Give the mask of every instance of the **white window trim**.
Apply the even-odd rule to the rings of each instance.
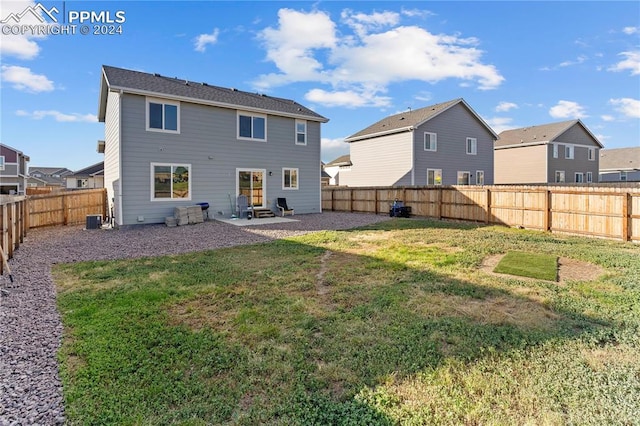
[[[485,175],[484,170],[476,170],[476,174],[475,183],[477,185],[485,185],[484,179]],[[483,179],[483,184],[479,183],[478,178],[481,174]]]
[[[470,171],[457,171],[456,185],[470,185],[471,183],[471,175]],[[466,184],[462,184],[458,183],[459,181],[460,174],[464,174],[464,173],[468,174],[468,183]]]
[[[628,180],[628,176],[627,171],[620,171],[620,181],[622,181],[626,182]],[[624,179],[623,177],[624,175]]]
[[[289,191],[294,190],[298,190],[300,185],[300,180],[299,169],[297,168],[283,167],[282,170],[282,190],[286,190]],[[297,179],[296,180],[296,187],[286,187],[285,184],[285,171],[295,171]]]
[[[589,183],[593,183],[593,173],[591,172],[587,172],[586,175],[586,182]]]
[[[267,116],[268,115],[237,110],[237,120],[236,118],[237,125],[237,130],[236,135],[238,140],[242,140],[260,142],[267,142],[268,136],[267,130],[268,126]],[[265,125],[264,132],[265,138],[261,139],[252,137],[251,138],[245,137],[240,136],[240,116],[247,116],[252,117],[252,134],[254,134],[253,127],[253,118],[256,117],[263,118]]]
[[[565,159],[574,159],[575,155],[574,148],[574,146],[570,145],[565,145]],[[569,153],[569,155],[566,154]]]
[[[0,171],[4,171],[5,169],[5,156],[0,156]]]
[[[554,182],[557,183],[565,183],[566,181],[566,174],[564,170],[556,170],[555,173]],[[558,173],[562,173],[564,177],[564,180],[560,181],[558,179]]]
[[[465,143],[466,147],[465,145],[466,154],[469,155],[477,155],[477,138],[469,137],[467,137]],[[471,147],[471,153],[469,150],[469,144],[470,140],[472,142]]]
[[[170,101],[162,99],[157,98],[153,98],[147,97],[145,105],[146,105],[145,118],[146,116],[146,130],[148,131],[164,133],[180,134],[180,121],[181,113],[180,102]],[[163,127],[166,123],[164,113],[164,105],[172,105],[177,107],[177,130],[172,130],[152,128],[150,126],[150,111],[149,104],[152,103],[159,104],[163,105],[162,111],[163,115]]]
[[[555,158],[557,159],[559,155],[559,149],[558,144],[553,143],[553,158]]]
[[[437,133],[429,132],[424,132],[423,146],[424,150],[425,151],[437,152]],[[433,136],[433,149],[427,149],[427,138],[426,140],[427,135]],[[431,142],[431,138],[430,136],[430,140]]]
[[[297,119],[295,121],[295,133],[294,131],[295,143],[296,145],[305,146],[307,145],[308,133],[308,125],[307,120],[303,120]],[[302,143],[298,142],[298,124],[304,124],[304,143]]]
[[[192,164],[172,163],[151,163],[150,166],[150,201],[155,202],[169,202],[190,201],[192,196]],[[155,198],[154,177],[154,168],[157,166],[168,166],[172,168],[177,167],[184,167],[188,168],[189,173],[188,192],[188,197],[184,198]]]
[[[442,169],[438,169],[428,168],[427,171],[427,185],[442,185]],[[433,184],[429,184],[429,172],[432,171],[434,172],[434,182]],[[439,172],[440,176],[440,183],[437,183],[435,180],[435,176],[436,172]]]
[[[588,148],[588,160],[591,161],[595,161],[596,155],[596,149],[594,148]]]
[[[575,172],[574,175],[574,182],[576,183],[580,183],[584,183],[584,173],[580,172]],[[578,180],[578,179],[579,175],[581,180],[580,182]]]

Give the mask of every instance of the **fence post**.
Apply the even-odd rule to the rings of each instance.
[[[334,202],[334,196],[335,190],[333,187],[331,190],[331,211],[335,211]]]
[[[629,208],[631,204],[631,194],[628,192],[621,194],[623,196],[622,205],[622,240],[625,242],[629,241],[629,229],[630,221]]]
[[[486,213],[485,224],[489,224],[491,221],[491,191],[488,187],[486,190]]]
[[[7,232],[7,246],[5,252],[7,259],[13,258],[14,240],[14,218],[15,214],[14,209],[15,204],[11,203],[7,205],[7,223],[8,227]]]
[[[545,232],[551,230],[551,202],[552,194],[550,190],[546,190],[545,192],[544,209],[544,217],[543,222],[544,220],[543,227]]]
[[[374,212],[376,215],[379,213],[378,198],[378,190],[376,187],[374,190],[374,199],[375,203],[374,208]]]
[[[63,225],[68,225],[68,208],[67,204],[68,200],[67,199],[67,195],[63,195],[61,199],[63,214]]]
[[[443,194],[443,188],[441,187],[439,188],[438,189],[437,208],[437,214],[438,220],[442,220],[442,214]]]
[[[2,247],[4,253],[6,253],[5,235],[6,223],[6,204],[0,204],[0,247]],[[0,261],[0,274],[4,273],[4,262]]]

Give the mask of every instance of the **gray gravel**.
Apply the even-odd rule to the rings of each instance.
[[[0,276],[0,288],[8,291],[8,296],[0,296],[0,426],[15,425],[53,425],[65,423],[61,381],[58,373],[57,354],[63,331],[56,305],[56,294],[50,271],[51,264],[93,260],[116,259],[174,254],[262,242],[315,231],[346,229],[387,220],[388,217],[378,215],[328,212],[328,213],[293,216],[297,222],[239,227],[216,221],[210,221],[200,224],[171,228],[161,225],[141,225],[117,229],[85,230],[80,227],[60,227],[30,230],[26,238],[9,262],[15,281],[11,284],[7,275]]]

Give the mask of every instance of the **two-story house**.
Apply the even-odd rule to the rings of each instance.
[[[346,138],[345,142],[349,143],[351,168],[340,171],[340,185],[353,186],[470,185],[493,184],[493,145],[498,136],[463,99],[459,98],[446,102],[389,116]]]
[[[33,166],[29,168],[30,186],[43,186],[58,190],[64,189],[66,185],[65,182],[66,177],[74,173],[66,167],[51,167]]]
[[[581,183],[598,182],[599,164],[599,150],[604,147],[599,141],[579,119],[561,122],[539,125],[503,131],[495,146],[495,184]]]
[[[27,164],[31,159],[21,151],[6,145],[0,143],[0,194],[5,195],[24,195],[27,185]]]
[[[203,202],[209,204],[211,214],[229,216],[235,212],[237,196],[244,193],[255,208],[267,208],[277,212],[276,199],[283,196],[296,213],[321,213],[321,166],[320,151],[321,127],[328,119],[292,100],[175,78],[106,66],[102,67],[98,115],[99,121],[105,123],[105,140],[99,142],[104,153],[104,180],[117,224],[160,223],[173,214],[174,208]]]

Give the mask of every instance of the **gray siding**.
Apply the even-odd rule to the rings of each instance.
[[[427,169],[442,169],[442,185],[457,185],[457,171],[470,171],[472,184],[475,183],[476,171],[481,170],[485,173],[485,184],[490,185],[494,183],[494,137],[463,105],[459,103],[425,123],[414,131],[415,159],[415,185],[427,185]],[[437,133],[437,152],[424,151],[424,132]],[[466,137],[477,138],[477,155],[466,154]]]
[[[585,146],[599,148],[599,147],[588,132],[583,129],[581,125],[575,124],[568,129],[553,141],[556,142],[579,145],[583,145]]]
[[[209,217],[221,212],[228,217],[231,213],[230,198],[235,206],[236,188],[236,168],[266,169],[266,197],[268,206],[274,207],[276,197],[286,197],[289,205],[299,213],[316,213],[321,211],[320,190],[320,123],[307,121],[307,146],[295,145],[295,119],[272,116],[267,117],[267,142],[256,142],[236,139],[237,114],[235,110],[181,102],[180,107],[180,134],[146,131],[146,105],[144,96],[124,95],[122,106],[122,140],[121,147],[123,224],[139,224],[138,217],[144,217],[144,223],[162,223],[166,216],[172,215],[175,207],[191,205],[200,202],[209,202]],[[151,163],[190,164],[191,200],[151,201]],[[299,190],[282,190],[282,167],[299,169]]]
[[[113,207],[116,215],[116,223],[123,224],[121,214],[122,210],[121,199],[121,195],[119,190],[120,176],[120,96],[117,92],[109,92],[107,100],[105,122],[105,141],[104,164],[104,185],[107,190],[107,195],[110,207]]]
[[[601,182],[620,182],[620,171],[614,172],[601,172],[599,178]],[[627,171],[627,182],[640,182],[640,171]]]
[[[14,178],[18,176],[18,164],[16,163],[5,163],[5,165],[4,170],[0,171],[0,177],[4,178],[13,177],[15,177]]]
[[[403,132],[371,139],[367,139],[350,143],[350,158],[352,163],[351,170],[340,171],[340,185],[360,187],[365,186],[405,186],[412,185],[411,177],[412,165],[412,147],[411,132]]]
[[[587,172],[591,172],[593,176],[593,182],[598,182],[599,164],[599,149],[595,148],[595,160],[591,161],[588,158],[588,147],[579,145],[572,145],[574,148],[574,159],[565,158],[565,148],[567,144],[558,143],[558,158],[553,158],[553,144],[547,144],[547,155],[548,161],[547,178],[549,183],[555,183],[555,170],[561,170],[565,171],[565,182],[570,183],[575,182],[575,172],[583,173],[584,177],[584,181],[586,184],[586,176]]]

